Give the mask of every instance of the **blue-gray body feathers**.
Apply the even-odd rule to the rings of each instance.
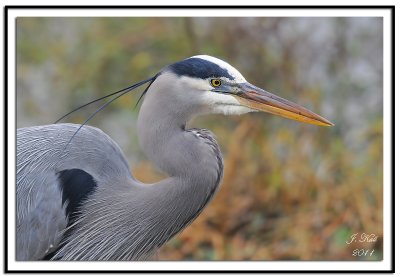
[[[138,260],[150,258],[155,251],[194,219],[208,203],[216,191],[222,176],[223,168],[222,158],[218,145],[210,132],[203,129],[186,129],[185,124],[194,115],[201,112],[202,107],[174,107],[174,101],[165,101],[165,97],[182,97],[171,95],[175,82],[170,82],[172,87],[165,89],[165,82],[174,75],[162,74],[152,85],[143,102],[138,121],[138,133],[140,142],[149,159],[170,176],[156,184],[143,184],[132,177],[128,164],[121,150],[113,140],[99,129],[86,126],[79,131],[68,145],[68,142],[79,126],[74,124],[60,124],[22,128],[17,131],[17,260],[33,260],[49,258],[55,260]],[[80,186],[87,186],[77,198],[72,200],[75,209],[73,221],[68,211],[69,199],[62,193],[73,180],[78,180]]]
[[[18,129],[17,134],[17,260],[31,260],[40,259],[50,252],[55,250],[63,237],[68,221],[66,210],[67,203],[62,201],[62,188],[60,182],[59,173],[63,171],[78,168],[90,174],[96,180],[100,180],[99,184],[112,175],[114,182],[128,182],[135,184],[130,176],[130,171],[121,151],[116,143],[100,130],[92,127],[85,127],[77,134],[76,139],[69,147],[65,149],[66,143],[80,125],[66,124],[40,126]]]
[[[207,130],[186,130],[185,134],[210,145],[210,149],[215,156],[215,176],[201,176],[172,177],[155,184],[143,185],[132,177],[124,156],[116,143],[100,130],[89,126],[82,128],[68,147],[64,150],[66,143],[80,125],[66,124],[19,128],[17,135],[18,140],[17,181],[17,260],[34,260],[46,258],[72,260],[133,260],[150,258],[154,251],[193,220],[205,206],[215,192],[222,174],[222,158],[212,136]],[[76,218],[72,223],[68,225],[70,215],[67,211],[67,205],[62,198],[62,188],[59,172],[78,168],[86,172],[95,180],[96,188],[80,204]],[[208,186],[207,178],[213,178],[214,185]]]

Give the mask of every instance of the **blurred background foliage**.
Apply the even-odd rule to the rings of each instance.
[[[208,54],[224,59],[237,68],[251,83],[305,106],[334,122],[336,126],[328,128],[308,125],[261,113],[227,117],[215,115],[198,118],[190,125],[210,129],[215,133],[224,155],[225,171],[222,185],[216,197],[193,224],[163,247],[158,255],[160,260],[331,260],[382,259],[383,213],[383,151],[382,18],[376,18],[156,18],[17,18],[17,127],[51,123],[75,107],[153,75],[166,65],[196,54]],[[139,148],[136,135],[136,119],[138,108],[134,108],[140,92],[132,92],[115,102],[91,120],[90,124],[101,128],[119,143],[132,164],[132,170],[138,179],[145,182],[153,182],[166,177],[151,165]],[[374,243],[345,243],[353,233],[374,234],[380,238]],[[91,107],[73,114],[66,122],[83,122],[97,107]],[[373,255],[353,256],[354,249],[374,249]]]

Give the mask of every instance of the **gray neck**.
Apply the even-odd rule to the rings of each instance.
[[[154,209],[160,210],[158,221],[167,225],[174,224],[171,236],[179,231],[199,214],[215,193],[221,179],[223,168],[222,156],[215,140],[209,131],[202,129],[185,130],[186,122],[192,118],[199,109],[195,107],[189,107],[185,110],[182,106],[178,106],[179,101],[174,101],[180,95],[167,95],[174,92],[173,83],[170,88],[165,88],[167,81],[163,79],[163,89],[159,88],[157,79],[149,89],[143,102],[138,119],[138,131],[140,144],[150,160],[159,168],[171,176],[157,184],[152,185],[152,193],[156,199]],[[159,226],[164,229],[168,226]],[[169,77],[161,75],[160,77]]]
[[[186,123],[192,118],[201,112],[200,108],[185,102],[180,95],[176,95],[173,82],[168,81],[169,74],[162,74],[155,81],[149,89],[144,100],[139,113],[138,122],[138,127],[139,141],[148,158],[160,169],[165,172],[171,177],[181,180],[193,181],[207,185],[215,185],[216,179],[215,173],[218,171],[218,161],[216,155],[220,155],[220,151],[216,142],[209,131],[196,129],[190,130],[186,130]],[[165,78],[161,81],[163,86],[159,86],[158,79]],[[166,84],[171,84],[169,88]],[[201,135],[198,133],[205,133]]]

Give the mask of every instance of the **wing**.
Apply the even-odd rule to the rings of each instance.
[[[121,150],[115,142],[99,129],[88,126],[83,127],[68,145],[70,139],[80,125],[70,124],[57,124],[17,129],[17,186],[16,191],[17,213],[17,260],[35,260],[43,258],[57,248],[69,223],[69,215],[92,190],[96,180],[101,180],[114,176],[122,176],[132,178],[128,164]]]
[[[68,220],[62,204],[61,191],[57,185],[57,180],[55,174],[49,174],[32,172],[25,177],[22,183],[17,183],[17,212],[17,231],[16,236],[17,252],[17,260],[39,260],[56,249],[61,241],[64,231],[68,224]],[[23,215],[20,210],[24,210]],[[42,182],[39,186],[40,179]]]

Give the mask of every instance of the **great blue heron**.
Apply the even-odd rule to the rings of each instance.
[[[195,116],[202,114],[222,113],[227,115],[263,111],[300,121],[325,126],[333,125],[328,120],[296,104],[261,89],[247,82],[237,70],[222,60],[210,56],[200,55],[183,60],[166,67],[155,76],[129,88],[149,82],[139,114],[137,127],[140,144],[149,159],[170,177],[154,184],[143,184],[135,179],[120,148],[108,135],[94,127],[71,124],[55,124],[17,129],[17,223],[16,246],[17,260],[38,260],[42,259],[65,260],[141,260],[150,258],[155,251],[193,221],[209,202],[216,192],[223,174],[223,161],[219,147],[211,132],[204,129],[186,129],[186,123]]]

